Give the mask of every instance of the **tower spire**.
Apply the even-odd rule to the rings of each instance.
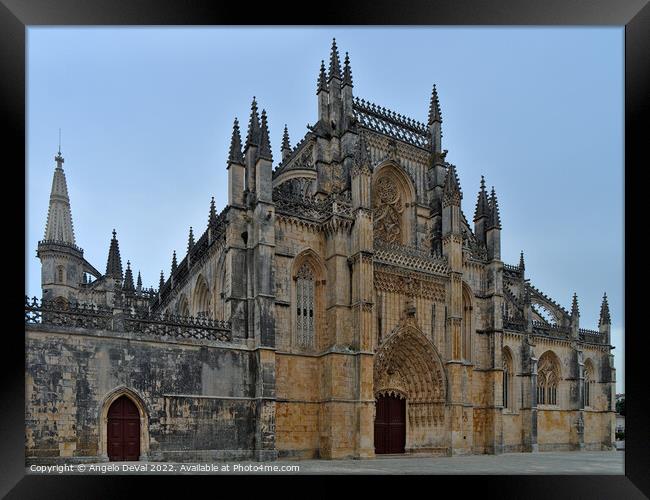
[[[257,109],[257,103],[254,95],[251,105],[251,110],[248,127],[247,138],[246,140],[247,146],[255,146],[259,145],[260,126],[259,117]]]
[[[242,151],[242,145],[241,140],[239,123],[237,118],[235,118],[234,121],[232,134],[229,155],[229,163],[235,163],[243,165],[244,163],[244,159]]]
[[[69,198],[65,174],[63,168],[64,159],[61,154],[59,146],[59,151],[55,157],[56,167],[54,172],[50,197],[44,240],[49,241],[66,244],[75,245],[75,239]]]
[[[272,156],[268,126],[266,112],[263,108],[261,115],[260,140],[260,145],[259,156],[267,160],[272,161]]]
[[[127,268],[125,274],[124,280],[123,289],[127,291],[133,291],[134,289],[133,275],[132,272],[130,265],[130,261],[127,261]]]
[[[485,187],[485,181],[484,176],[481,176],[480,189],[478,194],[474,217],[475,222],[483,217],[489,217],[489,202],[487,194]]]
[[[333,38],[331,50],[330,57],[329,71],[328,82],[334,78],[341,79],[340,60],[335,38]]]
[[[106,275],[112,277],[117,280],[123,280],[123,272],[120,253],[119,247],[119,243],[116,237],[116,232],[113,228],[112,234],[112,238],[110,244],[108,258],[107,262]]]
[[[599,326],[600,327],[604,325],[611,325],[611,320],[608,302],[606,293],[604,293],[601,305],[600,313]]]
[[[344,62],[343,79],[342,86],[349,85],[351,88],[353,85],[352,74],[348,51],[346,52]]]

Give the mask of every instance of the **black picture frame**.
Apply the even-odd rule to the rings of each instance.
[[[492,0],[488,2],[461,0],[392,2],[387,0],[358,1],[351,5],[340,2],[310,2],[292,8],[266,3],[153,0],[0,0],[0,88],[5,129],[3,154],[5,189],[17,191],[13,184],[24,182],[25,150],[25,84],[26,28],[38,25],[298,25],[396,25],[608,25],[625,27],[625,293],[625,335],[626,422],[625,476],[443,476],[421,477],[433,488],[442,488],[441,483],[465,494],[493,495],[502,498],[643,498],[650,495],[650,468],[648,392],[642,370],[647,361],[643,330],[637,326],[643,292],[635,293],[634,283],[643,283],[638,272],[644,264],[639,250],[646,246],[634,237],[645,235],[643,222],[637,224],[639,215],[647,217],[645,186],[635,178],[649,165],[647,141],[643,131],[648,122],[650,67],[650,7],[647,0]],[[0,493],[10,498],[93,498],[128,494],[135,482],[143,481],[147,488],[162,487],[168,491],[170,481],[161,478],[125,476],[45,476],[25,475],[24,456],[24,337],[18,333],[24,328],[18,310],[10,309],[17,324],[6,329],[3,336],[3,399],[0,429],[0,455],[3,461],[0,476]],[[25,235],[5,227],[5,247],[18,254],[5,259],[5,286],[25,279],[18,264],[33,249],[25,248]],[[13,214],[20,201],[13,200],[5,211],[5,220],[20,222]],[[235,478],[230,486],[250,488],[250,476]],[[313,478],[294,477],[300,488],[313,488]],[[396,480],[392,477],[373,477],[372,482],[380,486]],[[206,478],[223,486],[224,477],[201,476]],[[23,293],[16,293],[17,309],[22,307]],[[604,228],[602,237],[620,237]],[[10,280],[6,271],[15,271],[17,280]],[[606,195],[594,197],[594,202],[602,202]],[[273,481],[279,478],[264,476],[265,481]]]

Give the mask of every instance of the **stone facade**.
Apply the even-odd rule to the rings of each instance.
[[[112,402],[126,394],[140,410],[140,457],[155,460],[182,460],[374,457],[375,453],[375,416],[378,397],[396,397],[406,400],[405,453],[435,455],[612,448],[614,440],[614,373],[608,304],[604,297],[598,331],[580,329],[577,296],[569,312],[528,282],[523,256],[516,266],[501,261],[500,241],[501,225],[497,195],[481,181],[471,227],[462,210],[463,195],[455,166],[447,162],[441,143],[442,114],[434,85],[426,125],[353,96],[352,71],[347,53],[342,68],[334,42],[327,73],[323,62],[317,86],[318,119],[293,149],[285,127],[281,160],[274,168],[266,115],[253,100],[245,142],[235,120],[228,162],[228,205],[218,214],[212,201],[207,226],[196,242],[191,227],[186,256],[178,263],[174,254],[171,275],[154,291],[135,284],[129,262],[124,274],[115,231],[111,242],[106,273],[101,274],[83,258],[83,252],[75,243],[62,157],[58,154],[45,239],[39,243],[38,255],[42,262],[43,301],[26,301],[26,456],[29,461],[107,460],[107,412]]]

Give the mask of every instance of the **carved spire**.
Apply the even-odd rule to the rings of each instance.
[[[120,254],[119,245],[118,241],[116,237],[116,232],[113,228],[112,234],[112,238],[110,244],[109,252],[108,256],[106,272],[106,276],[110,276],[117,280],[123,280],[123,273]]]
[[[244,164],[244,157],[243,157],[241,140],[239,124],[237,117],[234,120],[233,130],[231,140],[229,155],[229,163],[236,163],[242,165]]]
[[[283,159],[287,157],[290,154],[291,150],[289,135],[287,126],[285,123],[284,128],[282,142],[281,150]]]
[[[267,160],[272,161],[272,154],[271,150],[269,133],[267,120],[267,116],[265,111],[263,108],[261,115],[260,142],[259,157]]]
[[[462,198],[462,193],[460,188],[460,184],[457,176],[456,169],[454,165],[450,164],[448,170],[443,189],[443,196],[448,199],[454,199],[458,204]]]
[[[123,289],[127,291],[133,291],[134,289],[133,275],[132,272],[130,265],[130,261],[127,261],[127,266],[125,274],[124,279]]]
[[[187,251],[189,255],[189,253],[193,247],[195,243],[194,238],[192,226],[191,225],[189,229],[188,242]]]
[[[488,228],[494,228],[501,229],[500,212],[499,213],[498,201],[495,190],[494,186],[492,186],[489,202],[490,212]]]
[[[605,325],[611,325],[611,320],[608,302],[606,293],[604,293],[602,301],[601,306],[600,312],[599,327]]]
[[[69,198],[65,174],[62,166],[64,162],[59,145],[59,151],[55,157],[56,165],[53,178],[48,211],[44,240],[49,241],[55,241],[61,243],[75,245],[75,239]]]
[[[579,310],[577,294],[575,293],[574,293],[572,301],[571,316],[572,318],[576,318],[580,315]]]
[[[139,270],[138,273],[136,286],[136,290],[139,292],[142,291],[142,283],[141,274]]]
[[[348,85],[351,87],[353,87],[352,73],[351,68],[348,52],[346,52],[345,57],[344,63],[343,78],[342,86]]]
[[[321,91],[328,92],[328,88],[326,71],[325,68],[324,62],[322,59],[321,63],[318,81],[317,90],[317,94],[321,92]]]
[[[177,269],[177,259],[175,250],[174,249],[173,254],[171,266],[171,274],[175,273]]]
[[[525,271],[524,253],[522,250],[520,253],[519,269],[523,271],[524,269]]]
[[[159,293],[161,293],[165,283],[163,271],[161,270],[160,274],[159,289]]]
[[[429,126],[435,122],[442,123],[442,118],[439,101],[436,85],[434,83],[433,87],[430,102],[428,121]]]
[[[259,117],[257,109],[257,104],[254,96],[251,105],[251,110],[248,127],[247,140],[247,146],[255,146],[259,145],[260,137],[260,126]]]
[[[208,226],[212,226],[212,225],[216,224],[216,220],[217,218],[216,213],[216,209],[214,197],[211,197],[211,201],[210,205],[209,216]]]
[[[340,61],[339,56],[338,50],[336,44],[335,38],[333,38],[330,57],[329,70],[328,82],[334,78],[341,79]]]
[[[490,208],[489,207],[489,202],[486,189],[485,188],[485,181],[484,176],[481,176],[480,190],[478,194],[474,217],[475,222],[483,217],[489,217]]]

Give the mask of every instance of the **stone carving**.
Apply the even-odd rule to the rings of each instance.
[[[375,237],[389,243],[400,243],[402,234],[400,225],[404,208],[402,204],[401,196],[393,181],[387,177],[383,177],[378,180],[375,191],[374,233]]]

